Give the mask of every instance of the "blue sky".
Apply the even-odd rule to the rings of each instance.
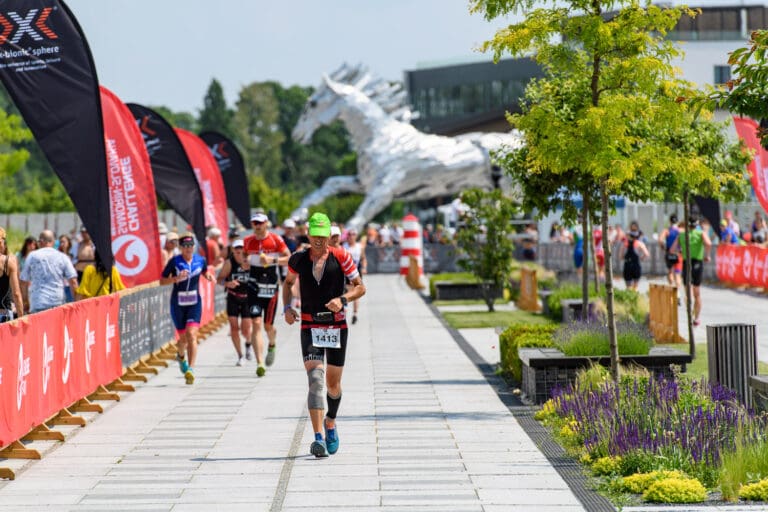
[[[82,26],[91,47],[101,83],[112,90],[125,101],[167,106],[175,110],[195,111],[201,108],[203,95],[212,78],[217,78],[224,86],[227,102],[232,106],[241,87],[254,81],[275,80],[284,84],[317,85],[323,72],[331,72],[343,62],[364,63],[374,72],[388,79],[402,79],[403,71],[413,69],[422,63],[484,58],[473,50],[506,22],[500,19],[490,24],[477,15],[469,15],[468,0],[299,0],[287,1],[243,0],[65,0]]]

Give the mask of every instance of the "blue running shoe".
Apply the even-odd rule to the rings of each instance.
[[[330,429],[324,425],[325,433],[325,437],[327,449],[329,454],[334,454],[338,451],[339,445],[339,439],[336,427]]]
[[[186,374],[186,373],[189,369],[189,365],[186,359],[184,358],[180,358],[177,354],[177,362],[178,360],[180,370],[182,374]]]
[[[328,449],[325,442],[321,440],[314,440],[310,447],[311,454],[318,458],[325,458],[329,457]]]

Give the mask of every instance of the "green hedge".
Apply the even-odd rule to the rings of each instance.
[[[505,330],[499,335],[499,341],[500,355],[502,371],[510,376],[519,383],[521,380],[522,364],[518,352],[518,348],[533,347],[552,347],[553,343],[552,336],[557,326],[553,325],[519,324],[513,324]]]
[[[637,323],[644,323],[649,310],[648,299],[634,290],[620,289],[614,287],[614,300],[616,317],[617,321],[631,321]],[[582,295],[581,284],[568,283],[553,290],[551,295],[547,298],[549,309],[549,317],[558,322],[562,322],[562,309],[560,301],[564,299],[580,299]],[[590,300],[599,299],[603,302],[598,307],[598,312],[605,312],[605,303],[606,297],[605,288],[601,287],[600,295],[596,293],[592,284],[589,292]]]

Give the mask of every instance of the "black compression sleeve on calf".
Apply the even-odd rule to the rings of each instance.
[[[340,405],[341,399],[342,398],[341,394],[337,397],[333,397],[329,394],[327,394],[327,403],[328,407],[327,416],[332,419],[335,419]]]

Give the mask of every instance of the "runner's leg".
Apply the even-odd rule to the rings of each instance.
[[[232,341],[239,360],[243,357],[241,342],[240,337],[240,329],[238,325],[238,316],[230,316],[228,317],[230,328],[230,333]]]

